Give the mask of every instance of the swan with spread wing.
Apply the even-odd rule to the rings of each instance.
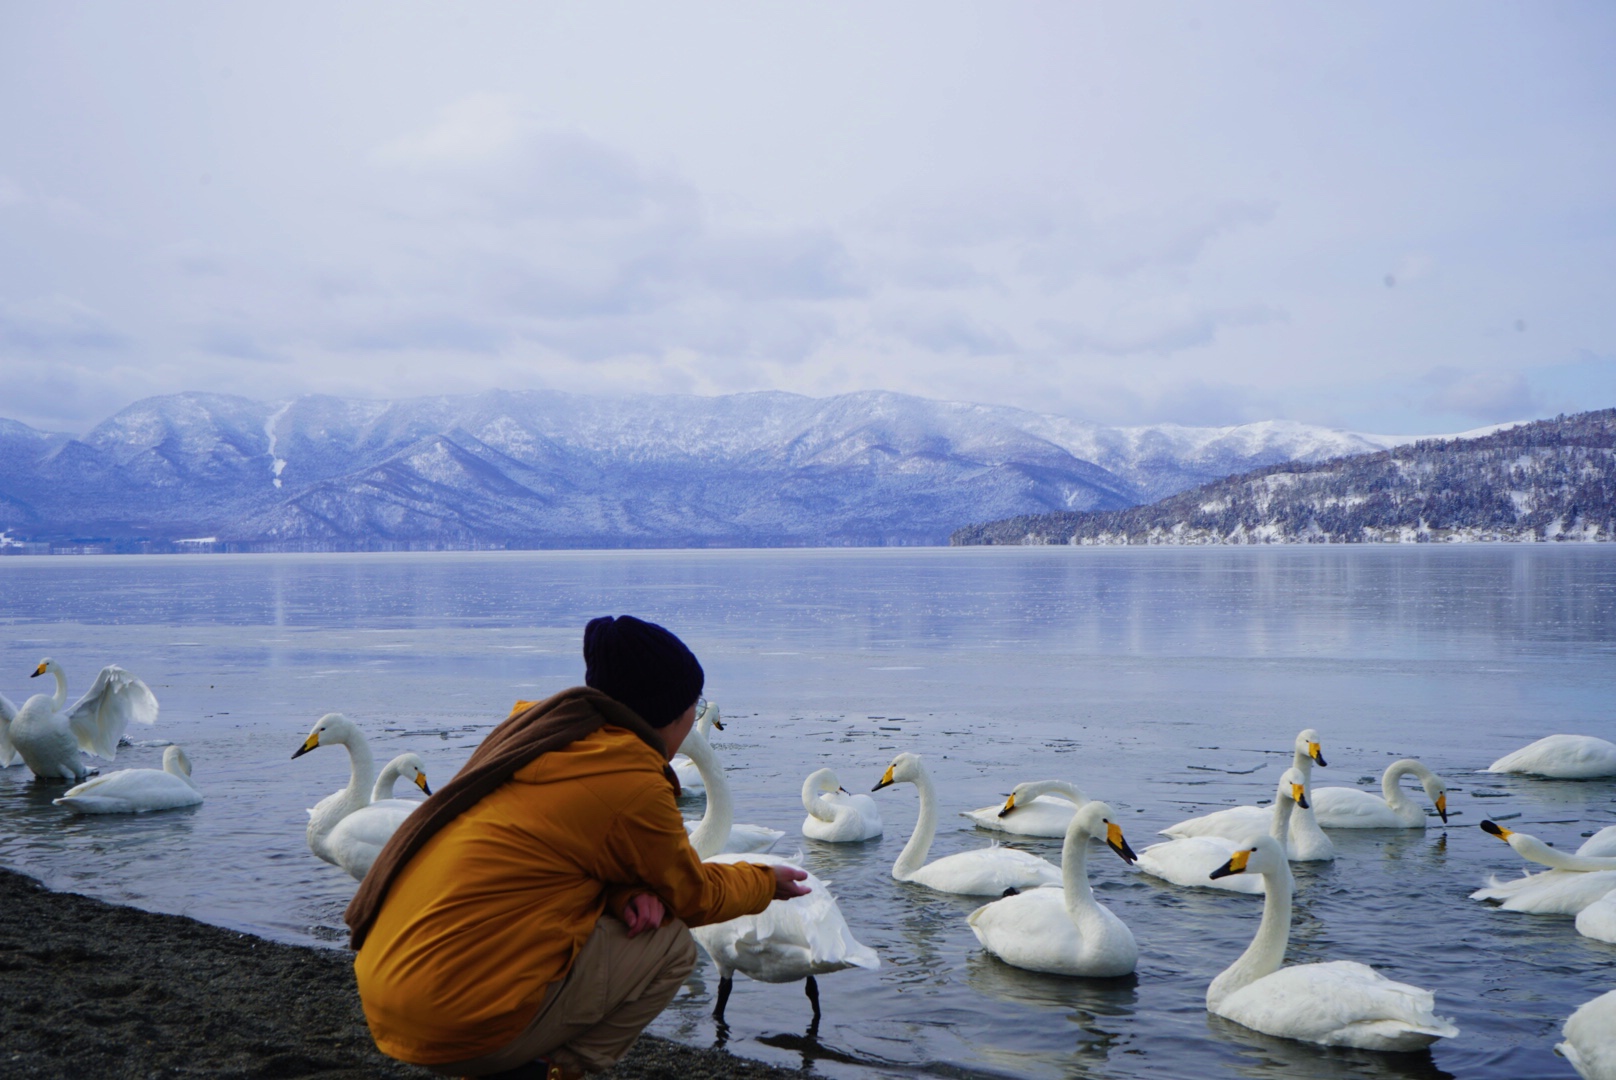
[[[113,761],[118,743],[129,723],[154,724],[158,713],[157,700],[145,683],[118,665],[103,667],[89,691],[69,708],[65,672],[54,660],[47,658],[40,662],[31,677],[49,674],[55,678],[55,694],[33,694],[19,709],[0,696],[0,763],[9,764],[14,756],[20,756],[37,778],[81,781],[91,772],[82,760],[81,751]]]

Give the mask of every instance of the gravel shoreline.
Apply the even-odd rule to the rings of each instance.
[[[30,877],[0,868],[0,1075],[10,1078],[137,1078],[200,1077],[284,1080],[291,1078],[425,1080],[433,1073],[388,1059],[374,1048],[360,1009],[347,952],[281,944],[177,916],[121,907],[71,893],[52,892]],[[605,1076],[620,1080],[784,1080],[812,1075],[739,1058],[722,1051],[697,1049],[644,1035],[623,1062]]]

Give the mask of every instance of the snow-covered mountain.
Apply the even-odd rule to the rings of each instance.
[[[271,403],[193,392],[138,401],[78,439],[0,420],[0,534],[36,542],[98,537],[114,546],[207,537],[241,548],[339,548],[385,546],[630,546],[941,543],[964,522],[1051,511],[1116,509],[1148,502],[1222,476],[1284,461],[1317,461],[1412,441],[1275,421],[1227,428],[1148,427],[1110,428],[1019,410],[870,392],[819,399],[775,392],[721,396],[596,397],[546,392],[494,392],[471,396],[372,402],[312,396]]]

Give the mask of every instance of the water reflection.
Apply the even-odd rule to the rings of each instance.
[[[1256,1080],[1294,1080],[1298,1077],[1322,1080],[1455,1080],[1453,1074],[1438,1067],[1429,1050],[1416,1053],[1399,1054],[1324,1047],[1266,1035],[1211,1013],[1207,1013],[1207,1028],[1214,1036],[1234,1045],[1238,1053],[1236,1074]]]

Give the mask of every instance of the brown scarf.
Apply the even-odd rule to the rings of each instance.
[[[489,733],[457,775],[408,816],[381,851],[346,910],[344,919],[350,930],[350,947],[358,951],[372,926],[394,880],[411,858],[445,825],[511,778],[517,771],[543,753],[567,746],[609,724],[631,731],[660,754],[666,754],[662,732],[651,727],[632,710],[599,691],[585,687],[574,687],[555,695],[502,722]],[[665,774],[679,794],[679,783],[671,769],[665,766]]]

